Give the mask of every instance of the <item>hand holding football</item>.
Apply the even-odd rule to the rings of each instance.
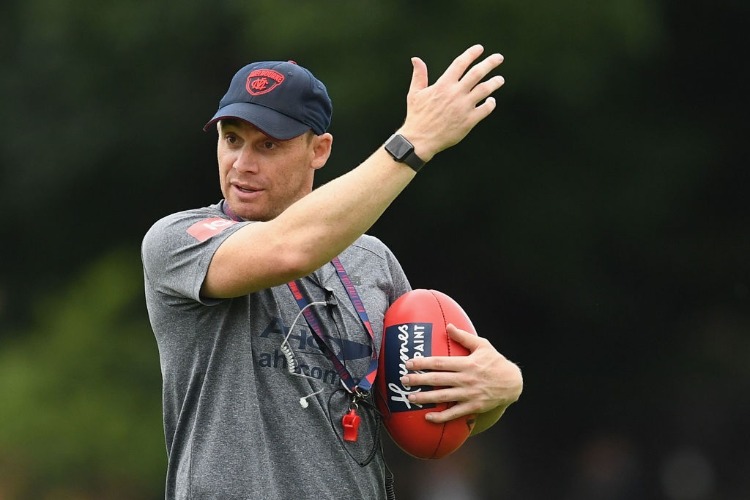
[[[465,356],[469,353],[465,347],[451,339],[447,332],[447,325],[452,324],[462,330],[476,334],[473,324],[460,306],[446,294],[433,290],[417,289],[405,294],[392,304],[386,313],[384,323],[383,343],[380,353],[376,402],[383,417],[386,430],[397,445],[407,453],[418,458],[429,459],[441,458],[453,452],[461,446],[471,433],[475,422],[475,415],[468,415],[442,423],[429,422],[424,418],[427,413],[443,411],[455,403],[417,404],[409,401],[409,394],[436,389],[429,386],[410,387],[401,383],[401,378],[409,373],[405,363],[410,359],[422,356]]]

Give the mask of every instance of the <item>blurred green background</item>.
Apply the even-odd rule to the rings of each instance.
[[[143,298],[138,244],[149,225],[165,214],[219,201],[214,134],[201,131],[237,68],[256,59],[292,59],[314,71],[327,85],[334,103],[334,153],[318,182],[340,176],[377,148],[403,120],[413,54],[425,59],[433,79],[467,46],[478,42],[506,56],[497,111],[458,146],[437,156],[372,229],[399,257],[415,288],[438,288],[463,304],[479,331],[525,370],[525,393],[500,424],[443,461],[422,463],[388,447],[401,499],[734,500],[750,498],[750,204],[748,197],[746,34],[750,8],[742,1],[644,0],[510,2],[497,0],[411,2],[381,1],[286,1],[5,0],[0,8],[0,169],[0,243],[0,499],[163,499],[165,449],[161,423],[158,357]]]

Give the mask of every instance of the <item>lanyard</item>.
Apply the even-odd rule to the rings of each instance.
[[[377,375],[378,359],[375,347],[375,335],[364,305],[354,285],[337,256],[331,262],[334,266],[351,302],[359,316],[361,321],[368,333],[372,342],[372,354],[367,372],[357,384],[342,360],[337,356],[326,342],[320,322],[307,306],[309,302],[302,293],[297,281],[288,282],[288,286],[319,345],[332,363],[347,390],[354,395],[370,391]]]
[[[326,342],[320,322],[307,306],[309,302],[302,293],[297,281],[288,282],[288,286],[294,298],[301,310],[320,347],[333,364],[346,389],[351,393],[358,396],[370,391],[376,377],[378,368],[375,334],[363,303],[353,283],[337,256],[331,262],[336,270],[350,300],[369,335],[372,343],[372,354],[367,372],[357,384],[343,362],[334,352]],[[222,199],[221,210],[232,219],[238,221],[242,220],[231,210],[226,201]]]

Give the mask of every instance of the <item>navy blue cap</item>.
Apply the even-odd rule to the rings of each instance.
[[[325,133],[331,122],[332,104],[324,84],[313,76],[311,72],[291,61],[265,61],[252,63],[239,70],[232,79],[228,91],[220,101],[218,110],[204,128],[206,130],[221,119],[238,118],[247,121],[272,138],[283,140],[294,138],[311,129],[318,135]]]

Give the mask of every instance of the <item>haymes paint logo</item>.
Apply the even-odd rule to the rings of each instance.
[[[387,327],[385,333],[385,359],[386,381],[388,381],[387,394],[387,403],[390,411],[395,412],[418,410],[424,408],[433,408],[434,404],[419,405],[408,401],[408,394],[432,390],[430,386],[421,386],[417,387],[403,386],[399,378],[407,374],[406,361],[412,358],[422,356],[431,356],[432,323],[405,323]]]

